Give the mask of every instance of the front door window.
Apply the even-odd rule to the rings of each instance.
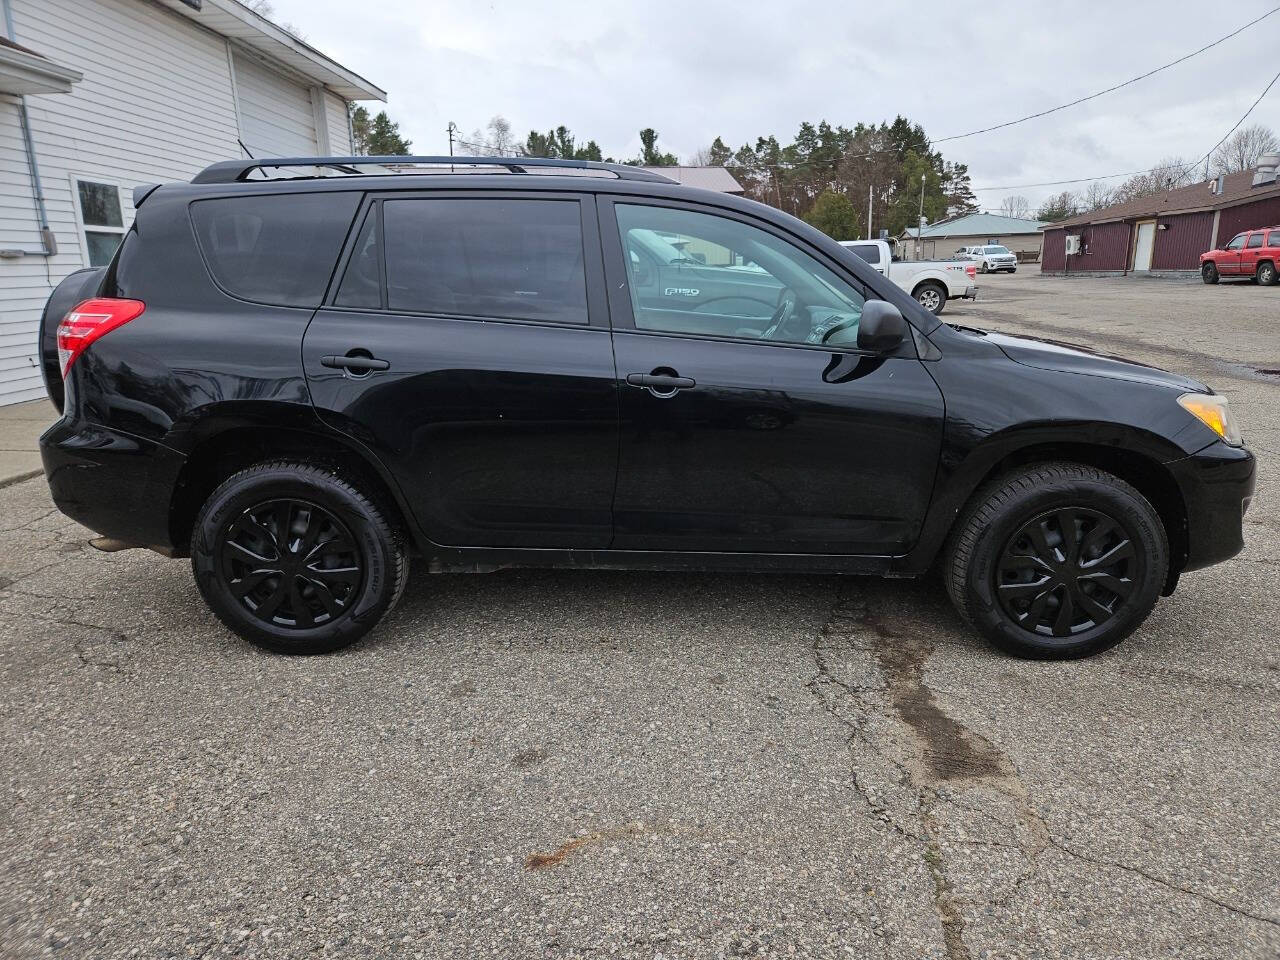
[[[681,209],[620,203],[614,206],[625,253],[635,326],[643,331],[809,345],[856,345],[864,294],[813,257],[767,231],[734,219]]]

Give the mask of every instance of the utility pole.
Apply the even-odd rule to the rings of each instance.
[[[868,191],[868,206],[867,229],[867,239],[872,240],[872,211],[873,185],[869,184]]]
[[[920,252],[922,248],[922,231],[924,222],[923,209],[925,190],[926,174],[922,174],[921,179],[921,190],[916,239],[916,259],[920,261]]]
[[[449,154],[452,158],[454,154],[454,135],[457,128],[455,123],[450,121],[447,126],[447,131],[449,143]],[[450,166],[451,173],[455,171],[452,162]]]

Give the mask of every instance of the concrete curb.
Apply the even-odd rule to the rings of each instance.
[[[0,489],[26,481],[42,475],[44,471],[40,469],[35,470],[0,478]]]

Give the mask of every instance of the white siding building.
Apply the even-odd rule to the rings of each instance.
[[[386,98],[383,91],[234,0],[0,0],[5,15],[0,43],[0,405],[43,396],[36,346],[38,318],[53,287],[71,271],[106,262],[132,221],[131,189],[140,184],[186,180],[214,161],[243,157],[353,154],[347,103]]]

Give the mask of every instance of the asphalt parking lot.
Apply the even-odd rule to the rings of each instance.
[[[961,626],[938,583],[774,576],[534,572],[414,578],[394,617],[358,647],[327,657],[295,660],[267,655],[227,634],[198,600],[186,565],[137,550],[105,555],[88,548],[89,533],[54,511],[41,478],[0,490],[0,957],[574,957],[1201,958],[1276,957],[1280,952],[1280,495],[1280,372],[1280,333],[1280,288],[1136,280],[1048,279],[1027,273],[983,278],[979,301],[950,306],[945,319],[1081,343],[1194,375],[1230,395],[1261,471],[1242,556],[1186,578],[1137,634],[1107,654],[1079,663],[1026,663],[998,655]]]

